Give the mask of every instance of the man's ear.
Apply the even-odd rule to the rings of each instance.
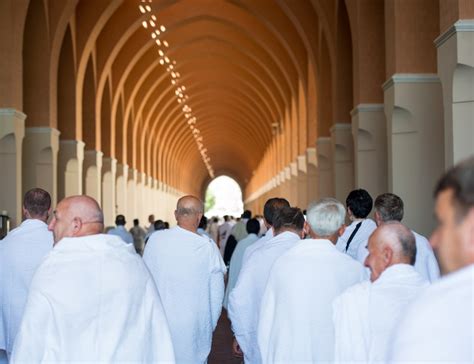
[[[81,231],[83,223],[82,224],[82,219],[78,217],[74,217],[72,221],[73,229],[73,236],[75,236]]]
[[[469,264],[472,264],[474,261],[474,208],[471,208],[464,219],[462,223],[462,235],[466,238],[463,238],[463,244],[466,244],[463,248],[469,260]]]
[[[382,250],[382,254],[383,260],[385,267],[389,266],[391,264],[393,257],[393,251],[390,246],[385,245]]]
[[[27,219],[31,218],[30,214],[29,213],[25,208],[26,207],[22,206],[22,213],[25,219]]]
[[[304,223],[303,229],[303,233],[306,235],[308,235],[310,233],[310,229],[311,229],[308,222],[306,220]]]

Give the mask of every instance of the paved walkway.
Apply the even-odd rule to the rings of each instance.
[[[225,309],[223,310],[215,331],[213,336],[213,340],[211,352],[208,361],[209,364],[219,364],[224,363],[235,364],[239,364],[243,363],[243,359],[236,358],[233,356],[232,349],[232,332],[230,326],[230,322],[227,317]]]

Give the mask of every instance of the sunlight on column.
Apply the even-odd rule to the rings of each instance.
[[[209,218],[215,216],[221,217],[225,215],[240,216],[243,211],[242,190],[235,180],[227,176],[220,176],[211,181],[206,192],[205,215]]]

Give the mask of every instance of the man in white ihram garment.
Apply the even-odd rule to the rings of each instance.
[[[275,236],[251,255],[241,271],[236,285],[230,294],[228,308],[228,316],[232,323],[232,327],[235,337],[233,346],[235,355],[243,353],[245,363],[261,363],[261,358],[257,343],[257,329],[258,319],[261,307],[261,301],[270,271],[276,259],[296,245],[304,235],[304,216],[299,208],[284,207],[276,212],[273,218],[273,227]]]
[[[369,193],[363,189],[358,189],[350,192],[347,197],[346,200],[347,213],[351,223],[346,229],[343,234],[338,240],[336,246],[338,250],[347,254],[356,260],[357,258],[358,249],[361,243],[365,244],[372,232],[375,230],[376,226],[375,222],[371,219],[368,216],[372,209],[373,200]]]
[[[417,250],[416,257],[415,268],[425,279],[431,283],[439,279],[440,273],[439,266],[431,246],[426,238],[412,230],[416,240],[416,246]],[[380,226],[388,221],[402,221],[404,213],[404,205],[402,199],[397,195],[390,193],[385,193],[378,196],[374,203],[374,218],[377,226]],[[362,263],[364,262],[368,254],[367,245],[367,241],[359,245],[357,260]]]
[[[114,228],[110,229],[107,233],[113,235],[119,236],[122,240],[128,244],[133,244],[134,240],[132,234],[128,231],[126,230],[125,226],[126,222],[125,217],[126,216],[118,214],[120,215],[117,215],[115,220],[116,228]]]
[[[48,192],[39,188],[35,188],[26,192],[23,201],[22,211],[24,219],[22,223],[8,234],[0,243],[0,325],[0,357],[6,353],[8,357],[11,356],[12,347],[20,325],[29,290],[30,283],[37,268],[53,247],[53,234],[48,230],[47,221],[49,217],[51,205],[51,198]]]
[[[219,226],[218,229],[218,241],[217,241],[220,251],[221,256],[223,257],[224,255],[226,243],[231,231],[233,226],[230,222],[230,219],[228,215],[224,215],[223,220],[224,218],[224,223]]]
[[[431,243],[439,258],[443,277],[425,290],[409,308],[395,333],[389,356],[389,362],[398,363],[402,362],[419,363],[474,363],[474,357],[474,213],[474,157],[470,157],[452,168],[440,179],[435,190],[436,203],[435,208],[438,225],[431,238]]]
[[[216,244],[211,239],[201,236],[196,233],[203,211],[203,204],[199,199],[193,196],[184,196],[178,200],[175,215],[177,222],[177,226],[168,230],[157,231],[150,238],[146,246],[143,258],[154,278],[162,299],[164,307],[169,322],[177,363],[205,363],[211,350],[212,336],[222,309],[224,293],[224,276],[226,269]]]
[[[247,247],[255,243],[258,239],[258,233],[260,229],[260,224],[258,220],[254,219],[248,219],[246,226],[248,236],[240,241],[238,243],[232,255],[229,268],[228,276],[228,280],[226,288],[224,300],[223,307],[227,309],[228,301],[230,293],[235,286],[242,266],[242,261],[243,255]]]
[[[364,267],[358,262],[337,250],[335,246],[337,239],[344,231],[345,210],[343,205],[335,199],[327,198],[309,206],[307,213],[307,219],[311,239],[302,240],[294,247],[279,258],[273,266],[261,304],[260,318],[258,325],[258,343],[263,363],[323,363],[332,362],[334,358],[334,326],[332,320],[333,311],[332,306],[333,300],[347,288],[367,278]]]
[[[289,202],[283,198],[276,197],[268,199],[264,206],[264,219],[267,230],[264,236],[259,239],[245,250],[242,260],[242,265],[244,265],[253,252],[260,248],[262,246],[268,241],[273,238],[274,232],[272,226],[272,221],[276,213],[281,209],[285,207],[290,207]]]
[[[415,237],[411,231],[399,222],[393,221],[388,221],[374,231],[369,240],[369,253],[365,263],[370,269],[371,273],[370,282],[362,282],[347,289],[343,294],[336,298],[333,304],[335,332],[335,363],[382,363],[386,362],[391,336],[396,325],[404,315],[408,305],[429,284],[413,267],[417,254]]]
[[[167,320],[155,285],[141,258],[135,251],[133,244],[127,244],[116,236],[103,234],[103,213],[95,200],[87,196],[72,196],[64,199],[58,204],[48,228],[53,231],[55,245],[36,272],[32,281],[23,319],[13,348],[12,363],[67,362],[107,362],[174,363],[174,354]]]

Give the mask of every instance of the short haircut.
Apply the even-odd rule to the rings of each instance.
[[[277,231],[283,228],[289,228],[300,231],[303,229],[305,220],[304,216],[302,212],[299,208],[291,207],[283,207],[276,212],[273,221],[273,228]]]
[[[252,214],[250,210],[245,210],[241,216],[241,218],[250,219],[252,216]]]
[[[208,220],[206,216],[204,215],[203,214],[199,223],[199,228],[206,229],[208,224]]]
[[[462,221],[468,213],[470,209],[474,208],[474,156],[466,159],[449,169],[440,179],[437,184],[433,195],[436,197],[442,192],[449,189],[453,190],[453,203],[455,210],[456,218],[458,222]]]
[[[166,226],[164,222],[162,221],[164,220],[159,219],[154,222],[154,230],[157,231],[166,229]]]
[[[351,211],[355,218],[365,218],[368,216],[372,209],[373,200],[369,193],[363,189],[358,189],[350,192],[346,199],[346,205]]]
[[[48,212],[51,206],[51,198],[50,194],[46,191],[40,188],[33,188],[26,192],[24,196],[23,202],[23,206],[28,212],[32,217],[44,217]]]
[[[346,211],[341,202],[333,198],[324,198],[317,202],[310,205],[307,210],[307,220],[312,230],[320,237],[329,237],[335,234],[344,223]]]
[[[134,218],[133,223],[135,226],[139,225],[139,219],[135,219]]]
[[[260,229],[260,224],[258,220],[254,218],[252,218],[248,220],[246,225],[246,229],[249,234],[253,233],[254,234],[258,234],[258,233]]]
[[[398,221],[388,221],[384,223],[384,227],[396,227],[391,230],[397,238],[399,242],[401,247],[401,251],[402,255],[408,258],[411,265],[414,265],[416,261],[416,255],[417,251],[416,246],[416,239],[412,231]]]
[[[263,212],[264,218],[269,225],[273,226],[273,220],[275,213],[275,212],[284,207],[290,207],[289,203],[286,199],[282,198],[275,197],[270,199],[266,201]]]
[[[117,225],[125,225],[126,223],[125,216],[120,214],[116,216],[115,223]]]
[[[379,214],[383,222],[394,220],[397,221],[402,221],[404,214],[404,205],[402,199],[398,196],[394,194],[390,193],[384,193],[377,197],[374,203],[374,208]]]

